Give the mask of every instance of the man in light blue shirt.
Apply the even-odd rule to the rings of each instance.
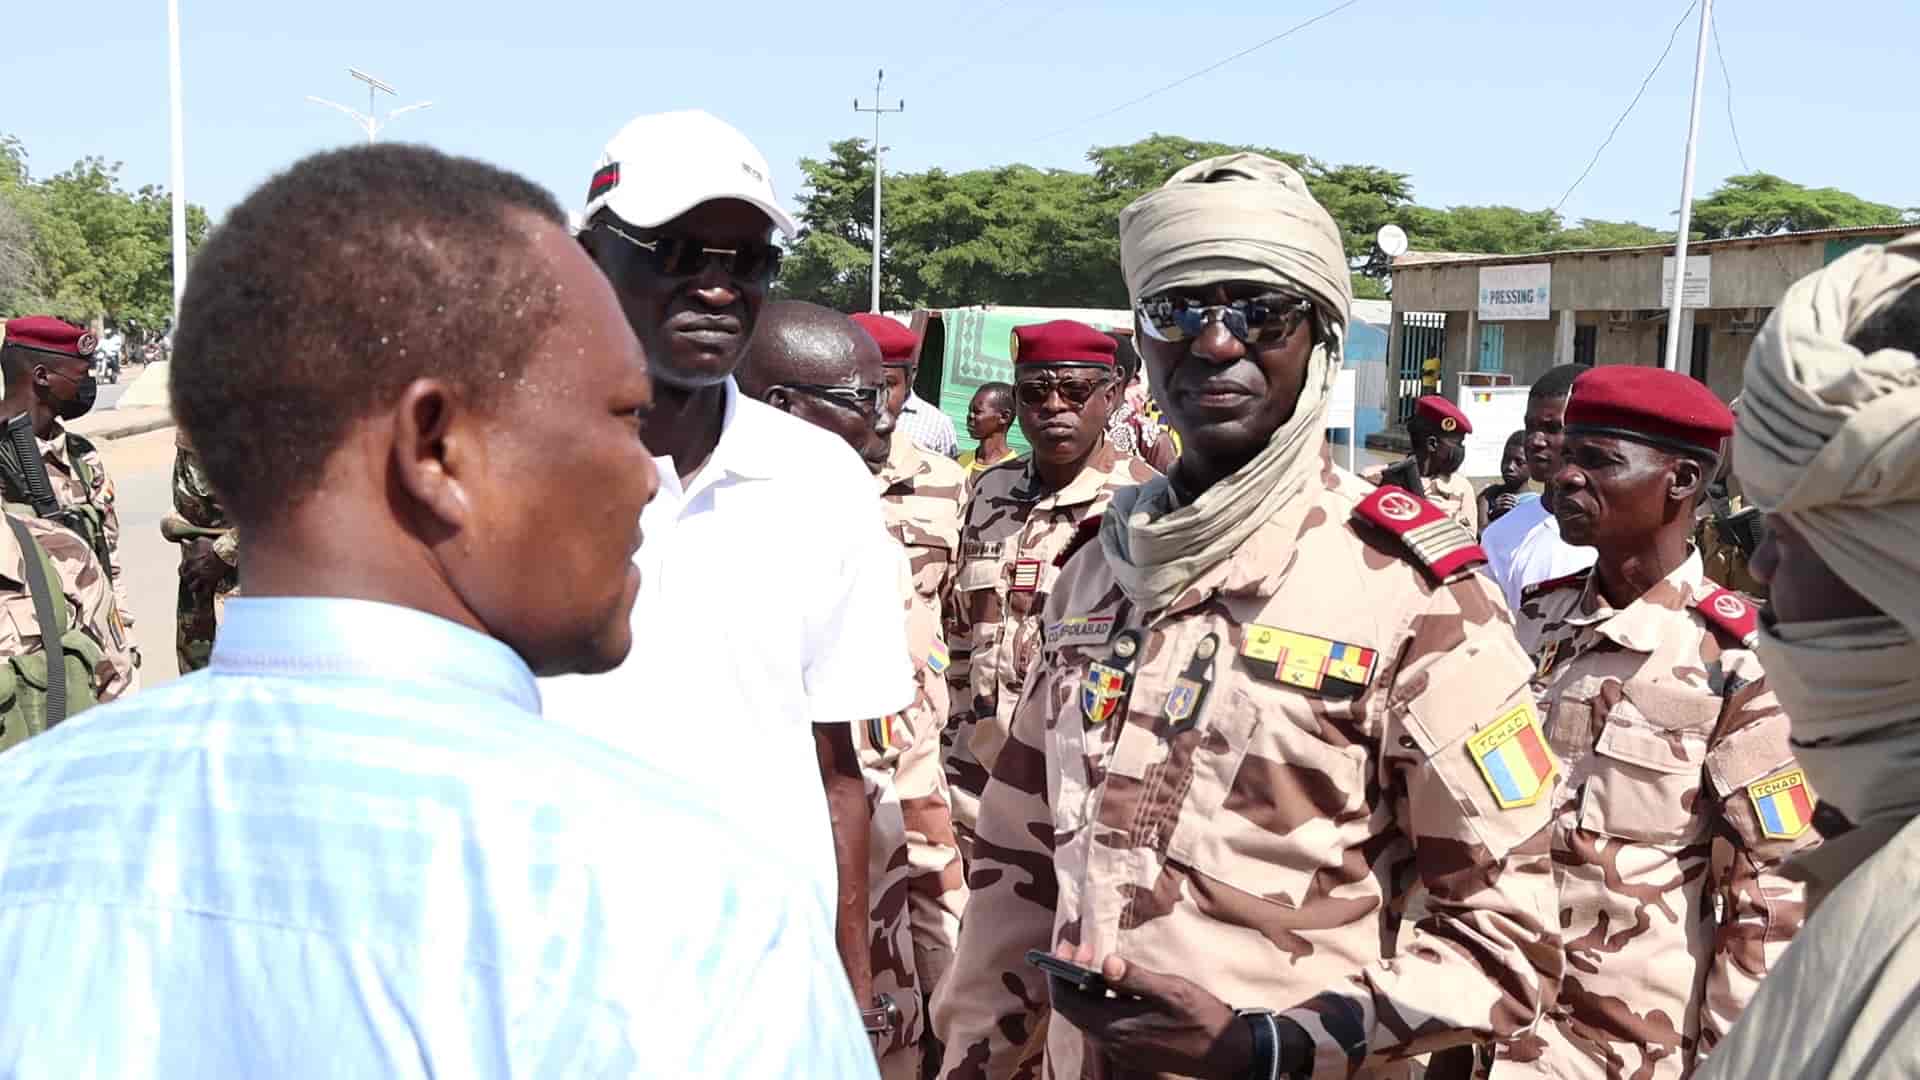
[[[659,482],[639,435],[652,395],[643,357],[611,290],[567,232],[551,196],[514,175],[422,148],[384,145],[319,154],[270,181],[235,209],[199,254],[182,309],[171,405],[247,542],[243,598],[230,604],[208,670],[79,718],[0,757],[0,914],[0,1075],[11,1077],[617,1077],[873,1076],[872,1054],[833,948],[832,928],[807,891],[756,863],[733,811],[705,792],[542,719],[535,676],[612,668],[630,649],[637,519]]]

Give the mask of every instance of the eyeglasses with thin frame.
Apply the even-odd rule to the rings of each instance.
[[[884,387],[785,383],[776,387],[804,393],[858,413],[869,419],[877,418],[884,393]]]
[[[1198,337],[1209,323],[1219,322],[1237,339],[1245,344],[1268,343],[1285,340],[1314,308],[1311,299],[1277,292],[1235,300],[1225,304],[1207,304],[1184,297],[1165,295],[1147,298],[1137,304],[1135,309],[1142,331],[1162,342],[1179,343]]]
[[[739,280],[765,284],[777,276],[784,254],[778,246],[768,243],[730,247],[713,246],[695,238],[664,236],[651,240],[639,239],[612,223],[603,221],[597,224],[634,247],[648,253],[653,271],[663,276],[690,277],[697,274],[713,261],[719,258],[729,275]]]
[[[1031,408],[1043,406],[1057,390],[1064,401],[1076,410],[1084,406],[1096,392],[1106,386],[1111,380],[1104,377],[1062,377],[1021,378],[1015,385],[1016,396],[1020,405]]]

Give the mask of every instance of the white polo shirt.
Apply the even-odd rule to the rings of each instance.
[[[1481,539],[1481,546],[1488,556],[1487,573],[1500,587],[1513,611],[1518,611],[1524,589],[1533,584],[1566,576],[1593,565],[1597,557],[1595,548],[1570,545],[1561,538],[1557,519],[1546,509],[1543,498],[1531,494],[1486,528]]]
[[[903,709],[913,700],[913,676],[899,586],[906,556],[886,532],[872,477],[852,448],[830,434],[740,394],[729,378],[721,437],[709,461],[684,490],[672,459],[657,456],[661,490],[642,514],[641,586],[633,617],[634,645],[626,662],[612,673],[542,680],[544,714],[658,767],[727,789],[744,822],[743,839],[775,858],[787,858],[818,892],[831,923],[837,879],[829,821],[812,736],[812,725],[863,721]],[[636,823],[635,858],[646,858],[644,823]]]

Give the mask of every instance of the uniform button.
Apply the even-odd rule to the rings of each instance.
[[[1417,745],[1414,739],[1408,735],[1402,735],[1399,740],[1399,744],[1402,748],[1410,750],[1417,749]]]

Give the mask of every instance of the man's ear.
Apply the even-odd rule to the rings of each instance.
[[[1696,497],[1702,493],[1709,478],[1704,463],[1689,456],[1675,455],[1669,496],[1676,501],[1691,504]]]
[[[471,482],[484,471],[485,446],[471,409],[463,408],[448,386],[437,379],[417,379],[402,390],[392,416],[391,471],[398,486],[423,515],[436,521],[444,531],[453,532],[468,526],[474,512]]]
[[[780,411],[791,414],[793,401],[790,392],[781,387],[776,387],[769,390],[764,399],[764,403]]]

